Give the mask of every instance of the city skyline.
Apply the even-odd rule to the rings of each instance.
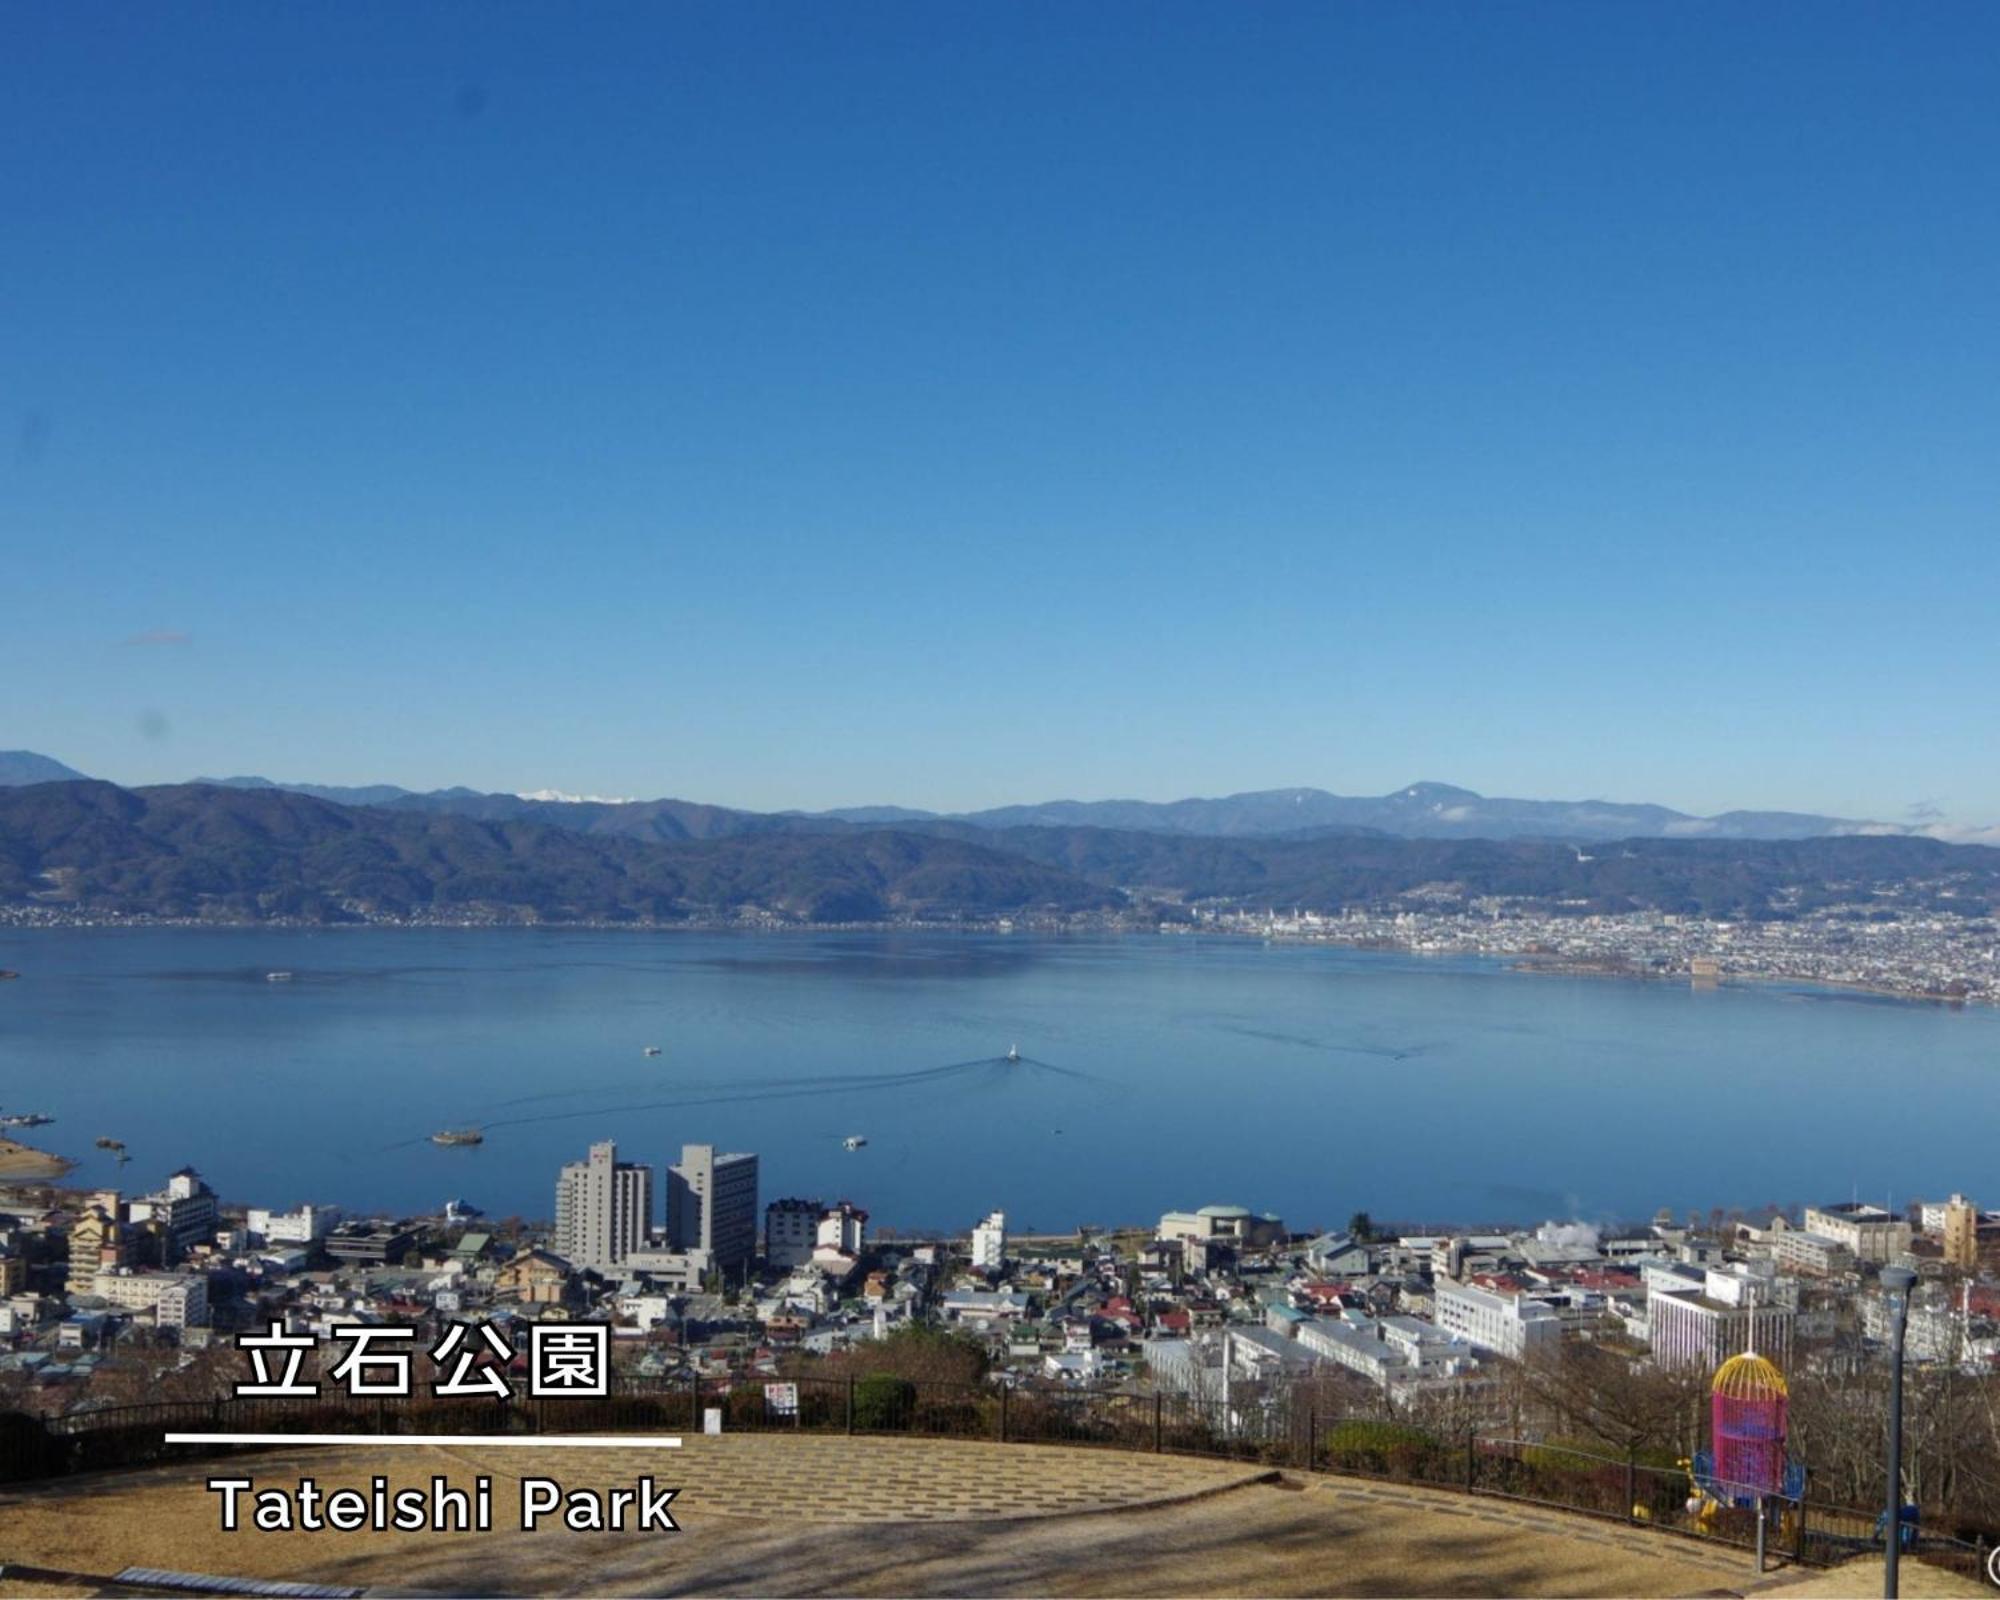
[[[694,797],[756,809],[895,802],[950,811],[1054,795],[1172,797],[1305,783],[1375,794],[1428,776],[1501,794],[1637,796],[1695,812],[1791,806],[1900,822],[1921,806],[1971,824],[2000,820],[2000,757],[1968,700],[2000,665],[1988,626],[1996,333],[1984,306],[2000,236],[1985,190],[2000,147],[1981,64],[2000,34],[1991,8],[1537,6],[1218,13],[1188,6],[990,13],[601,9],[588,31],[527,11],[487,27],[446,12],[380,19],[346,9],[14,18],[0,128],[18,150],[0,193],[25,230],[0,322],[11,356],[0,479],[10,565],[0,671],[14,688],[7,740],[134,783],[254,770],[284,779]]]

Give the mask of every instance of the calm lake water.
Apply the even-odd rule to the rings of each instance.
[[[1514,974],[1499,963],[1178,938],[384,930],[131,930],[0,933],[0,964],[24,975],[0,987],[0,1109],[57,1116],[31,1138],[82,1161],[75,1180],[143,1189],[191,1162],[231,1201],[417,1211],[458,1196],[495,1214],[549,1215],[555,1169],[607,1136],[627,1159],[666,1162],[685,1140],[760,1152],[763,1194],[853,1198],[884,1224],[963,1227],[999,1206],[1017,1229],[1150,1219],[1165,1209],[1226,1201],[1279,1212],[1293,1226],[1340,1223],[1357,1208],[1383,1218],[1465,1222],[1642,1216],[1657,1208],[1968,1193],[1995,1204],[1993,1134],[2000,1097],[2000,1015],[1773,985],[1696,992],[1679,985]],[[481,1149],[435,1149],[430,1131],[473,1123],[487,1130]],[[133,1159],[122,1171],[90,1146],[99,1134],[125,1139]]]

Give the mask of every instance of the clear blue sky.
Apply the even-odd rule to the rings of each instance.
[[[1969,820],[2000,820],[2000,626],[2000,6],[1977,4],[782,5],[367,5],[10,6],[0,36],[0,739],[133,783],[220,773],[690,797],[761,807],[1196,794],[1297,783],[1376,793],[1421,776],[1501,793],[1814,808],[1900,819],[1919,800]]]

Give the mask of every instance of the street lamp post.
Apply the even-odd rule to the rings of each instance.
[[[1891,1322],[1891,1370],[1889,1428],[1887,1454],[1887,1517],[1885,1541],[1884,1600],[1898,1600],[1903,1491],[1901,1485],[1903,1359],[1910,1290],[1917,1275],[1905,1266],[1886,1266],[1878,1277],[1887,1299]]]

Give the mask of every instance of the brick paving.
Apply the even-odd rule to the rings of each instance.
[[[438,1452],[464,1469],[496,1478],[546,1474],[568,1485],[629,1483],[645,1473],[681,1487],[676,1509],[762,1519],[834,1523],[1011,1519],[1116,1511],[1224,1492],[1270,1477],[1268,1468],[1171,1456],[1135,1457],[1131,1453],[894,1437],[748,1434],[687,1437],[679,1450],[602,1449],[589,1451],[587,1472],[574,1450],[540,1452],[521,1449],[480,1452],[475,1442]]]
[[[203,1480],[216,1465],[180,1465],[0,1492],[0,1559],[102,1575],[127,1565],[380,1586],[384,1592],[449,1594],[1056,1595],[1741,1595],[1759,1583],[1745,1553],[1687,1538],[1447,1491],[1329,1476],[1275,1475],[1241,1464],[1103,1450],[898,1438],[737,1435],[688,1438],[681,1450],[481,1448],[475,1439],[436,1449],[353,1446],[236,1457],[222,1470],[280,1487],[309,1472],[327,1488],[365,1485],[375,1472],[403,1484],[491,1475],[501,1529],[489,1535],[220,1534]],[[510,1526],[516,1499],[510,1478],[546,1474],[571,1487],[629,1484],[644,1474],[680,1486],[680,1534],[521,1532]],[[1864,1592],[1859,1571],[1810,1575],[1796,1594]],[[1907,1593],[1965,1593],[1937,1585],[1906,1564]]]

